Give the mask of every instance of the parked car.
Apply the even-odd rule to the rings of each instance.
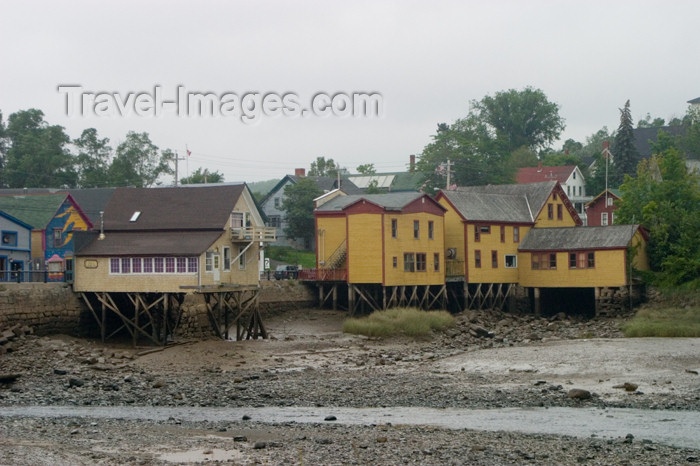
[[[279,265],[276,269],[274,273],[274,278],[278,280],[289,279],[294,279],[298,278],[298,267],[294,265]]]

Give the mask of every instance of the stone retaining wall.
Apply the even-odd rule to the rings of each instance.
[[[0,285],[0,329],[8,328],[19,325],[31,327],[36,334],[40,335],[62,333],[77,335],[81,326],[81,319],[84,307],[78,295],[74,293],[69,285],[62,283],[11,283]]]

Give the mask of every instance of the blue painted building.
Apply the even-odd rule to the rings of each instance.
[[[0,211],[0,281],[15,281],[19,280],[23,281],[25,278],[21,272],[29,268],[31,257],[31,235],[32,227],[28,224],[4,212]]]

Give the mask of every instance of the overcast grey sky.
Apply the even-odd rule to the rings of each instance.
[[[532,86],[543,90],[550,100],[558,103],[567,126],[561,138],[582,140],[605,125],[614,130],[619,123],[619,110],[629,98],[635,121],[649,113],[665,118],[684,115],[689,100],[700,96],[700,62],[698,40],[699,1],[355,1],[249,2],[201,1],[99,1],[4,1],[0,21],[0,108],[5,118],[19,109],[40,108],[49,123],[64,126],[71,137],[78,137],[84,128],[94,127],[116,147],[128,131],[148,132],[156,145],[184,153],[187,145],[192,154],[180,173],[200,166],[223,172],[227,181],[256,181],[282,177],[298,167],[307,168],[317,156],[329,157],[354,172],[358,164],[373,163],[378,171],[405,170],[410,154],[419,154],[432,137],[438,122],[450,123],[468,113],[470,101],[503,90]],[[166,110],[159,116],[66,116],[65,97],[56,88],[63,84],[79,85],[91,92],[151,92],[157,84],[167,100],[175,95],[178,84],[190,92],[298,94],[302,106],[317,92],[375,92],[383,96],[382,118],[323,117],[262,117],[253,125],[232,116],[185,117]]]

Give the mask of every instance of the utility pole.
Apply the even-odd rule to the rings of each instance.
[[[178,161],[181,160],[186,160],[186,158],[180,158],[176,150],[175,153],[175,179],[174,186],[177,187],[178,185]]]
[[[450,159],[447,159],[446,168],[446,190],[449,190],[451,185],[451,168],[454,164],[454,162],[451,162]]]

